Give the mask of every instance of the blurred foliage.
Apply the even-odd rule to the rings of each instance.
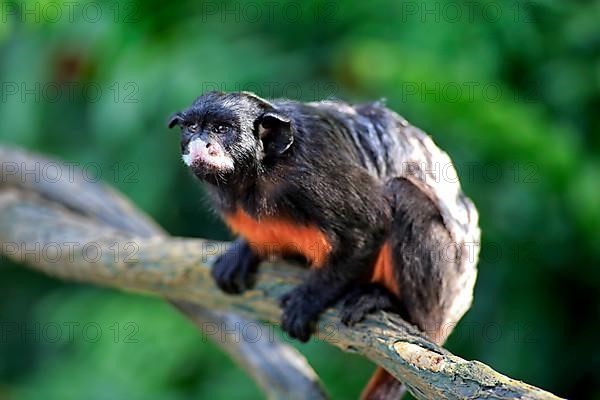
[[[388,105],[428,132],[456,161],[465,190],[480,208],[483,237],[479,279],[473,307],[450,338],[448,348],[462,357],[481,360],[502,372],[570,398],[600,398],[600,355],[597,350],[600,276],[600,117],[600,3],[596,1],[561,2],[552,0],[487,2],[281,1],[89,1],[61,2],[43,0],[0,3],[0,141],[59,156],[85,168],[88,178],[101,180],[122,190],[174,235],[227,238],[226,230],[209,211],[201,189],[178,160],[178,136],[164,127],[169,114],[186,106],[205,89],[250,90],[266,97],[289,97],[304,100],[339,98],[355,102],[386,98]],[[51,280],[3,260],[0,271],[0,399],[122,399],[261,398],[257,387],[193,326],[159,300]],[[299,346],[315,367],[334,398],[355,398],[373,369],[369,362],[317,342]]]

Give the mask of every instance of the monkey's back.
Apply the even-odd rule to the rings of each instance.
[[[469,198],[462,192],[457,173],[451,160],[447,154],[436,146],[431,137],[399,115],[378,102],[355,106],[336,101],[323,101],[306,104],[313,110],[307,110],[306,113],[325,120],[330,120],[335,123],[327,124],[337,129],[308,129],[309,141],[316,142],[321,146],[337,147],[340,157],[346,157],[349,152],[352,158],[373,176],[384,183],[392,178],[401,177],[407,179],[422,191],[436,206],[458,250],[456,263],[462,282],[458,285],[463,287],[461,296],[456,298],[446,318],[448,322],[457,322],[470,306],[472,299],[472,292],[475,281],[480,241],[477,210]]]

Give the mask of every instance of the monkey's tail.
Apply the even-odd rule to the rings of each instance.
[[[380,367],[378,367],[366,386],[361,395],[361,400],[399,400],[406,391],[406,387],[399,381],[384,369]]]

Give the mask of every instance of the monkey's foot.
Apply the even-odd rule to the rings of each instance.
[[[397,312],[398,308],[397,301],[393,295],[388,290],[381,286],[376,284],[366,284],[353,289],[342,298],[341,320],[343,324],[350,327],[363,320],[367,315],[375,312],[381,310]]]
[[[246,242],[237,241],[224,253],[214,262],[211,273],[216,283],[220,289],[229,294],[239,294],[254,286],[256,274],[260,260],[252,251]]]
[[[304,287],[300,286],[280,297],[280,304],[283,309],[281,327],[283,331],[287,333],[290,337],[295,338],[302,342],[307,342],[315,329],[316,322],[321,311],[321,307],[319,307],[314,297],[309,296]]]

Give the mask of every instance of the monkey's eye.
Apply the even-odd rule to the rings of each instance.
[[[213,133],[220,134],[224,134],[228,132],[229,130],[229,126],[225,125],[214,125],[212,128]]]
[[[187,126],[187,130],[192,133],[193,133],[197,132],[198,128],[198,125],[199,124],[195,123]]]

